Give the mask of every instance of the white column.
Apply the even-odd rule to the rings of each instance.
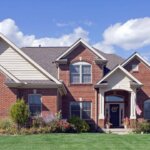
[[[137,90],[131,92],[130,105],[130,119],[136,119],[136,92],[135,91]]]
[[[104,91],[103,91],[99,89],[99,119],[104,119]]]

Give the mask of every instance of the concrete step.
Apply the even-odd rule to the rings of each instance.
[[[106,129],[106,128],[102,130],[106,133],[119,134],[121,135],[126,134],[132,133],[132,129],[116,128],[112,128]]]

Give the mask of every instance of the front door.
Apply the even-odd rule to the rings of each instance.
[[[119,106],[121,105],[117,104],[110,104],[110,119],[111,127],[119,127],[119,111],[120,107]]]

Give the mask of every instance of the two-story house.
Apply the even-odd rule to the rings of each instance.
[[[136,52],[126,60],[114,54],[107,54],[99,50],[94,48],[81,39],[78,40],[69,47],[29,47],[19,48],[6,38],[4,35],[0,34],[0,118],[8,117],[10,108],[13,103],[15,103],[17,98],[23,98],[29,106],[30,111],[32,116],[40,115],[43,117],[57,113],[60,109],[62,112],[62,117],[66,119],[72,116],[77,116],[88,121],[92,125],[95,127],[105,127],[106,122],[110,122],[115,129],[122,126],[124,118],[128,117],[131,125],[135,121],[141,119],[150,119],[150,64]]]

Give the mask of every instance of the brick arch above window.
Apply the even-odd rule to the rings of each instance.
[[[77,62],[70,64],[70,83],[73,84],[91,84],[92,82],[92,65],[90,63],[82,61],[78,61],[80,62]]]

